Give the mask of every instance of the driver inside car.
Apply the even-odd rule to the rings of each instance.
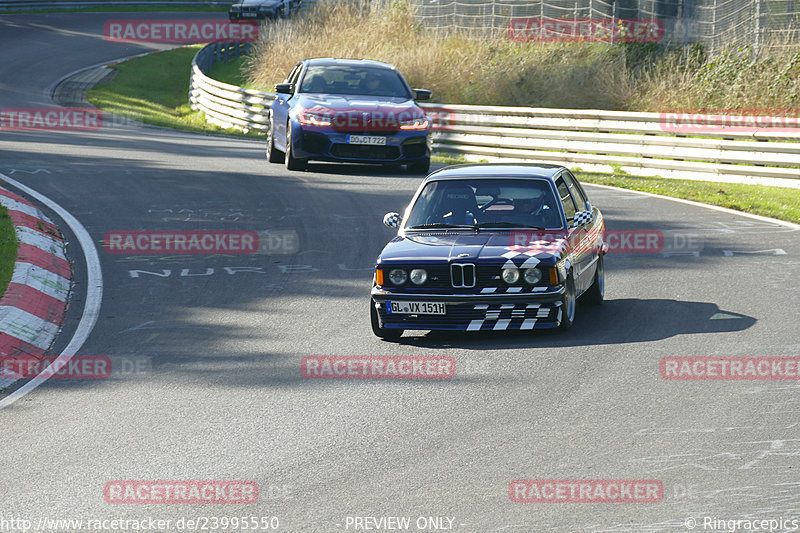
[[[553,228],[559,225],[557,212],[552,207],[545,202],[545,194],[541,191],[533,191],[539,194],[528,198],[519,198],[514,200],[514,209],[508,221],[520,224],[545,228]]]

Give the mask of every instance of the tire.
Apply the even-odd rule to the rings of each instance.
[[[284,153],[280,151],[275,147],[274,142],[274,138],[272,124],[270,120],[270,126],[267,132],[266,157],[270,163],[284,163]]]
[[[426,157],[425,159],[412,163],[407,164],[407,169],[409,173],[414,174],[426,174],[429,172],[430,164],[430,158]]]
[[[372,330],[375,335],[380,338],[389,341],[397,341],[402,335],[404,330],[400,329],[381,328],[379,324],[378,313],[374,301],[370,298],[370,318]]]
[[[589,305],[599,305],[603,303],[604,297],[604,257],[601,253],[598,257],[597,266],[593,282],[591,286],[582,297],[582,300]]]
[[[577,300],[575,296],[575,289],[574,280],[571,273],[569,273],[565,284],[566,292],[562,298],[561,313],[561,322],[558,327],[558,331],[566,331],[573,327],[577,305]]]
[[[291,145],[292,145],[291,125],[287,123],[287,130],[286,141],[287,139],[285,154],[285,165],[288,171],[301,171],[306,168],[307,160],[295,158],[292,153]]]

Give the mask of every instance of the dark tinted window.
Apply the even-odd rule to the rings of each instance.
[[[411,98],[411,94],[396,71],[389,69],[374,67],[340,66],[310,66],[303,77],[299,93],[311,93],[356,95]]]
[[[555,229],[564,227],[557,210],[557,201],[548,182],[542,179],[465,179],[434,181],[428,183],[419,196],[408,217],[406,228],[411,229],[415,227],[436,224],[470,225],[477,224],[486,227],[539,227],[547,229]]]

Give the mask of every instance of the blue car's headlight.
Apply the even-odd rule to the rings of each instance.
[[[400,129],[405,130],[422,130],[427,129],[429,125],[429,121],[427,117],[421,117],[413,119],[400,121]]]
[[[303,125],[320,126],[331,126],[331,117],[327,115],[305,111],[302,111],[298,116],[299,123]]]

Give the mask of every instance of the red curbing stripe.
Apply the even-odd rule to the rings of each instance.
[[[36,208],[36,206],[22,196],[15,194],[7,190],[0,188],[0,196],[4,196],[12,199],[16,201],[34,208]]]
[[[70,280],[71,269],[69,262],[48,252],[29,244],[20,243],[18,248],[17,255],[17,262],[26,262],[47,270]]]
[[[21,226],[29,228],[57,239],[62,240],[61,235],[58,229],[55,225],[23,212],[14,210],[9,210],[9,215],[15,226]]]
[[[66,305],[65,303],[51,296],[41,292],[29,286],[11,282],[0,300],[0,305],[4,305],[18,308],[53,324],[60,325],[65,311]]]
[[[30,344],[22,340],[5,333],[0,333],[0,356],[6,357],[23,356],[28,356],[43,357],[47,351]]]

